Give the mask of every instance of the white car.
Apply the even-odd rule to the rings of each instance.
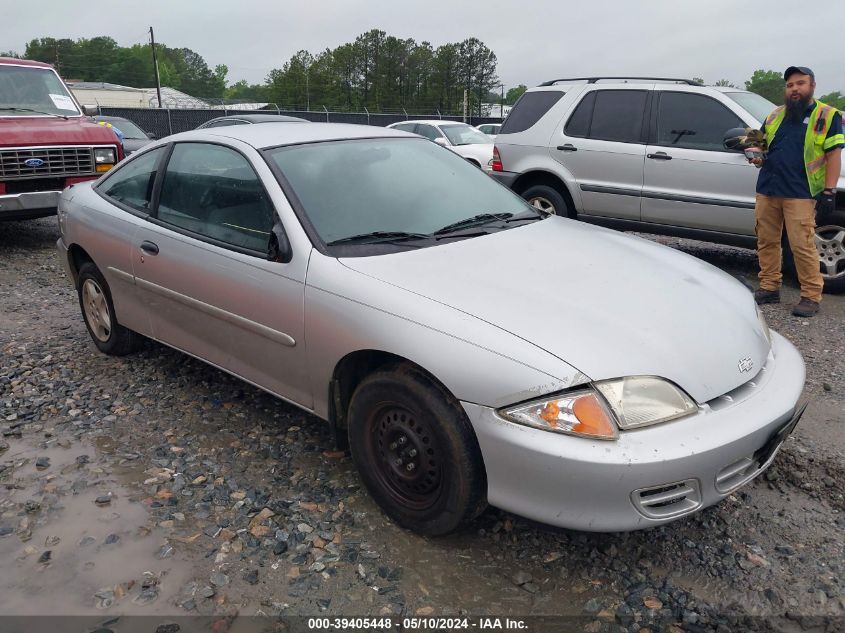
[[[502,123],[488,123],[476,126],[476,130],[477,129],[487,135],[494,140],[499,132],[500,128],[502,127]]]
[[[493,154],[493,143],[491,138],[470,125],[461,122],[438,120],[412,120],[392,124],[387,127],[417,134],[425,137],[453,151],[487,172],[492,172]]]

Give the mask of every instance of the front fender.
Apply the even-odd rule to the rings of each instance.
[[[324,418],[329,416],[328,389],[336,364],[348,354],[361,350],[380,350],[402,357],[419,365],[447,387],[457,399],[496,408],[581,384],[590,380],[576,369],[534,345],[480,319],[352,270],[333,259],[315,253],[309,266],[305,300],[306,328],[305,335],[315,414]]]

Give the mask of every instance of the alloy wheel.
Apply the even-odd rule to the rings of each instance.
[[[84,309],[85,318],[92,332],[97,339],[103,343],[107,342],[111,334],[112,328],[112,321],[107,301],[105,295],[100,287],[95,280],[89,278],[84,281],[82,289],[82,302]]]

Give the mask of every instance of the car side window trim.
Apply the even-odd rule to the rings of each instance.
[[[601,92],[605,92],[608,90],[597,89],[585,91],[567,118],[563,128],[563,133],[566,137],[631,144],[647,144],[649,139],[650,127],[649,121],[650,121],[654,91],[651,89],[644,89],[639,87],[631,91],[634,92],[646,92],[646,96],[638,141],[611,140],[592,137],[592,129],[596,104],[598,100],[598,96]],[[580,105],[587,99],[591,99],[590,108],[587,127],[585,135],[573,133],[567,130]],[[610,90],[619,90],[617,89],[607,89]]]
[[[643,130],[646,126],[648,121],[647,117],[649,102],[649,95],[654,91],[650,88],[644,88],[639,86],[635,89],[625,90],[617,88],[599,89],[593,91],[596,95],[593,101],[588,130],[586,138],[591,140],[636,145],[646,143],[643,135]],[[593,125],[595,121],[595,109],[598,103],[599,96],[603,93],[608,93],[611,92],[640,92],[645,93],[645,100],[643,104],[643,111],[641,116],[639,133],[636,140],[611,139],[599,138],[593,136]]]
[[[151,193],[150,204],[146,211],[130,206],[123,202],[109,196],[105,192],[101,190],[109,181],[114,175],[126,167],[129,163],[143,158],[147,153],[156,151],[164,146],[158,146],[142,153],[137,153],[121,165],[119,169],[114,169],[110,172],[92,188],[94,192],[107,202],[134,216],[145,219],[150,217],[153,213],[157,202],[157,192],[162,174],[171,151],[170,144],[168,144],[158,161],[155,167],[156,171],[156,178],[153,185],[153,189]]]
[[[693,148],[660,143],[658,130],[660,101],[664,94],[683,95],[692,95],[707,99],[717,104],[728,113],[740,121],[744,125],[744,121],[728,106],[717,99],[709,95],[697,92],[690,92],[679,90],[661,90],[656,92],[652,108],[650,119],[651,120],[647,144],[659,147],[666,147],[676,149],[690,149],[698,151],[702,151],[733,154],[736,153],[723,149],[697,147]]]
[[[204,235],[159,219],[158,215],[161,192],[165,174],[176,145],[183,144],[199,144],[219,146],[235,152],[243,158],[255,176],[268,203],[273,208],[274,220],[282,224],[283,229],[287,231],[279,214],[268,193],[264,182],[257,173],[251,160],[240,150],[222,142],[187,140],[170,143],[165,155],[166,161],[159,168],[154,186],[150,213],[142,217],[150,222],[175,233],[182,234],[217,247],[266,260],[269,253],[254,250],[229,243]],[[262,158],[272,167],[262,154]]]

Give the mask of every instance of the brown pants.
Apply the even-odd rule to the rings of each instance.
[[[797,199],[773,197],[757,194],[755,210],[757,247],[760,268],[759,279],[761,289],[774,291],[780,288],[782,278],[781,267],[781,241],[784,224],[793,256],[802,296],[816,302],[821,302],[823,284],[823,280],[820,270],[819,257],[815,242],[815,209],[816,201],[812,199]]]

